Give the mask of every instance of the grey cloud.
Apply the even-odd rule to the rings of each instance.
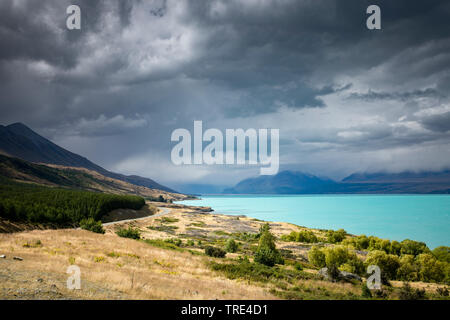
[[[349,93],[349,99],[359,99],[369,101],[396,100],[406,101],[414,99],[427,97],[436,98],[440,98],[444,96],[436,90],[431,88],[428,88],[423,90],[417,90],[406,92],[381,92],[370,90],[365,93]]]
[[[326,113],[337,103],[342,110],[335,117],[355,118],[353,122],[323,123],[320,117],[316,118],[317,126],[327,126],[322,132],[311,130],[303,140],[330,146],[334,151],[383,150],[430,143],[437,144],[448,141],[448,115],[421,117],[412,116],[417,110],[449,103],[450,27],[448,21],[450,5],[449,1],[395,1],[381,0],[376,3],[382,8],[382,30],[376,32],[365,29],[365,10],[372,1],[365,0],[267,1],[180,1],[67,0],[19,1],[4,0],[0,4],[0,88],[2,125],[20,120],[37,129],[46,130],[68,147],[86,155],[103,164],[114,166],[113,156],[107,156],[107,147],[127,151],[113,155],[119,158],[148,150],[168,160],[170,132],[175,128],[192,126],[192,120],[213,121],[220,124],[241,118],[241,125],[254,126],[254,119],[265,114],[275,116],[288,110],[315,110]],[[65,31],[65,9],[71,2],[82,7],[82,31]],[[381,119],[376,125],[354,125],[365,115],[349,109],[347,105],[357,103]],[[430,130],[425,133],[396,122],[400,115]],[[137,113],[149,121],[146,125],[127,128],[124,123],[134,123]],[[295,154],[295,144],[285,144],[283,153]],[[104,149],[96,147],[95,135],[99,135]],[[278,122],[270,126],[284,128],[284,123]]]
[[[446,112],[446,113],[429,116],[422,119],[421,122],[425,128],[429,129],[429,130],[438,132],[442,133],[449,132],[450,130],[450,112]]]

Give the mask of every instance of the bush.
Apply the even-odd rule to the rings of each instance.
[[[178,247],[180,247],[182,244],[182,240],[177,238],[172,238],[168,239],[165,239],[164,242],[168,243],[173,244]]]
[[[246,257],[237,262],[229,263],[220,263],[212,262],[210,266],[215,271],[223,272],[229,279],[244,279],[252,281],[256,281],[265,283],[270,281],[275,282],[285,281],[292,284],[297,282],[301,279],[312,279],[316,277],[311,274],[296,270],[292,270],[275,266],[276,267],[271,267],[258,263],[251,263]]]
[[[444,287],[445,288],[439,287],[436,290],[436,294],[442,297],[447,297],[449,296],[449,292],[448,288]]]
[[[325,256],[324,252],[317,247],[318,246],[314,246],[309,250],[308,254],[308,258],[309,262],[315,266],[320,268],[325,267],[326,263],[325,260]]]
[[[424,253],[417,256],[415,260],[420,267],[419,272],[419,280],[426,282],[442,282],[445,278],[445,267],[444,263],[437,260],[432,254],[428,254]]]
[[[417,300],[424,299],[425,297],[425,289],[414,289],[408,284],[410,283],[405,282],[400,290],[399,294],[401,300]]]
[[[432,252],[432,253],[436,258],[438,260],[444,262],[450,263],[450,247],[446,246],[442,246],[435,248]]]
[[[369,244],[369,240],[367,236],[366,235],[363,235],[356,237],[357,249],[362,250],[364,250],[368,248]]]
[[[324,249],[326,266],[329,268],[333,266],[338,267],[345,263],[346,263],[349,258],[349,254],[348,249],[342,246],[336,246],[336,247]]]
[[[297,262],[294,263],[294,268],[298,271],[302,271],[303,269],[303,265],[301,263]]]
[[[369,288],[368,288],[366,283],[365,282],[361,284],[362,288],[361,286],[362,291],[361,296],[365,298],[372,298],[372,294]]]
[[[127,229],[123,228],[122,228],[117,231],[116,232],[117,235],[121,237],[134,239],[139,240],[140,238],[140,233],[139,229],[136,228],[136,229],[129,226]]]
[[[411,255],[416,256],[423,253],[429,253],[430,251],[424,242],[419,242],[407,239],[401,242],[401,254],[407,254]]]
[[[324,249],[325,260],[325,264],[329,269],[336,268],[345,271],[358,274],[363,274],[365,270],[363,262],[357,257],[355,253],[349,251],[346,247],[340,246],[334,246],[336,247],[328,248]]]
[[[389,253],[400,256],[401,252],[401,248],[402,248],[401,244],[397,241],[396,242],[395,240],[391,242],[390,247],[390,251]]]
[[[234,253],[238,250],[238,244],[231,238],[227,241],[225,249],[227,252]]]
[[[317,243],[318,239],[315,234],[311,231],[307,230],[303,230],[299,232],[292,231],[289,235],[286,236],[286,235],[282,237],[283,240],[299,242],[312,243]]]
[[[387,283],[387,280],[391,280],[396,278],[397,274],[397,270],[398,270],[400,266],[400,262],[398,257],[394,255],[388,254],[386,252],[379,250],[374,250],[369,253],[365,262],[366,265],[376,265],[380,268],[381,272],[381,278],[383,283]]]
[[[400,262],[400,266],[398,270],[397,271],[397,278],[398,280],[409,281],[418,281],[419,279],[419,270],[420,268],[416,263],[413,255],[403,255],[402,257],[401,255],[399,262]]]
[[[327,242],[335,244],[336,243],[342,242],[345,238],[347,234],[347,233],[344,229],[340,229],[336,231],[330,230],[328,230],[327,235]]]
[[[100,221],[96,221],[92,218],[87,218],[89,219],[82,219],[80,222],[80,226],[82,229],[97,233],[104,234],[105,232],[101,222]]]
[[[255,262],[257,262],[269,266],[273,266],[276,264],[284,264],[284,261],[279,251],[276,249],[274,236],[270,233],[268,224],[265,224],[265,229],[262,228],[262,231],[258,247],[255,254]]]
[[[223,258],[226,256],[226,252],[223,250],[219,248],[211,246],[207,246],[206,248],[205,246],[205,254],[212,257]]]

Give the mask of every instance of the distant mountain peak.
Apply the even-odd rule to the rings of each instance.
[[[315,176],[311,174],[298,171],[293,171],[285,170],[273,176],[260,176],[246,179],[241,181],[232,188],[225,189],[223,193],[234,194],[328,194],[332,193],[343,194],[365,194],[384,193],[388,194],[399,193],[441,193],[446,194],[450,193],[450,171],[448,170],[437,172],[424,172],[420,173],[410,172],[403,172],[394,174],[384,173],[356,173],[349,176],[340,182],[336,182],[328,178]]]

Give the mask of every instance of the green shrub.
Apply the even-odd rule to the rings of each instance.
[[[347,233],[344,229],[340,229],[336,231],[332,230],[328,230],[326,235],[327,237],[327,242],[335,244],[336,243],[338,243],[344,240],[347,234]]]
[[[161,219],[161,223],[174,223],[179,222],[179,219],[177,218],[166,217],[162,217]]]
[[[294,268],[299,271],[302,271],[303,269],[303,265],[301,263],[297,262],[294,263]]]
[[[311,231],[307,230],[303,230],[299,232],[292,231],[289,235],[284,235],[283,234],[282,239],[288,241],[302,242],[309,243],[317,243],[318,239],[315,234]]]
[[[436,290],[436,294],[441,297],[449,297],[449,291],[447,287],[438,287]]]
[[[143,241],[150,245],[161,248],[166,249],[182,252],[184,251],[184,249],[177,246],[171,242],[166,241],[159,239],[147,239]]]
[[[123,228],[122,228],[117,231],[116,232],[117,235],[121,237],[134,239],[139,240],[140,238],[140,233],[139,229],[136,228],[136,229],[129,226],[127,229]]]
[[[214,262],[210,265],[213,270],[223,272],[229,279],[243,279],[265,283],[270,281],[279,283],[279,281],[285,281],[289,283],[294,283],[301,279],[310,279],[317,278],[313,275],[302,271],[281,268],[277,266],[271,267],[258,263],[252,263],[246,258],[240,260],[236,263],[216,263]]]
[[[402,246],[399,242],[394,240],[394,241],[391,242],[390,247],[390,251],[389,253],[399,256],[401,255],[401,250]]]
[[[419,279],[419,272],[420,266],[417,265],[413,255],[403,255],[402,257],[401,255],[399,262],[400,262],[400,266],[397,271],[397,278],[398,280],[407,281],[418,281]]]
[[[429,253],[430,251],[424,242],[419,242],[407,239],[401,242],[401,254],[407,254],[411,255],[416,256],[423,253]]]
[[[446,246],[442,246],[435,248],[432,252],[436,259],[440,261],[450,263],[450,247]]]
[[[369,238],[365,235],[362,235],[348,239],[345,240],[345,244],[351,244],[355,249],[360,250],[364,250],[368,249],[369,245]]]
[[[325,256],[324,252],[317,247],[318,246],[314,246],[309,250],[308,255],[308,259],[311,264],[315,266],[320,268],[325,267],[326,263],[325,260]]]
[[[419,272],[419,280],[426,282],[441,282],[446,278],[445,271],[445,263],[439,261],[431,254],[424,253],[417,256],[415,260],[420,267]]]
[[[331,266],[339,267],[343,264],[346,263],[349,258],[349,253],[348,249],[342,246],[334,246],[336,247],[326,248],[324,249],[325,257],[325,263],[328,268],[333,267]]]
[[[270,232],[270,227],[269,223],[265,223],[261,225],[259,229],[259,234],[261,235],[265,232]]]
[[[276,264],[283,264],[284,261],[279,251],[276,249],[274,236],[270,233],[268,224],[264,224],[265,228],[262,228],[261,236],[260,238],[258,247],[255,254],[255,262],[257,262],[269,266],[273,266]]]
[[[425,299],[425,289],[414,289],[408,284],[410,283],[405,282],[401,288],[399,292],[400,299],[403,300],[416,300]]]
[[[182,244],[182,240],[177,238],[171,238],[169,239],[165,239],[164,242],[173,244],[178,247],[180,247]]]
[[[231,238],[227,241],[225,249],[228,252],[233,253],[237,252],[238,248],[238,244]]]
[[[206,246],[205,249],[205,254],[212,257],[222,258],[226,256],[226,252],[223,250],[219,248],[211,246]]]
[[[400,262],[398,257],[394,255],[388,254],[386,252],[379,250],[374,250],[369,253],[365,262],[366,265],[376,265],[380,268],[382,281],[387,284],[387,280],[395,279],[397,275],[397,271],[400,266]]]
[[[358,274],[363,274],[365,270],[363,262],[357,257],[355,253],[349,251],[346,247],[342,246],[334,246],[336,247],[327,248],[323,250],[325,255],[325,264],[329,269],[336,268],[340,270]]]
[[[361,296],[365,298],[372,298],[372,294],[369,288],[368,288],[366,283],[364,281],[361,286],[362,291]]]
[[[92,231],[92,232],[104,234],[105,232],[101,222],[100,221],[96,221],[92,218],[88,218],[86,219],[82,219],[80,222],[80,227],[85,230]]]

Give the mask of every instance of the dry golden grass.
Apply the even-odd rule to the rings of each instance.
[[[135,299],[271,299],[275,298],[260,287],[219,277],[205,266],[205,257],[195,256],[187,252],[180,252],[157,248],[135,240],[120,238],[112,233],[101,235],[82,230],[35,230],[35,231],[11,234],[0,234],[0,254],[6,254],[8,259],[1,261],[4,270],[12,270],[12,277],[16,273],[32,274],[36,272],[49,275],[49,281],[56,282],[61,294],[68,293],[64,288],[67,277],[65,273],[69,265],[75,264],[81,268],[82,290],[70,293],[72,298],[103,299],[111,294],[97,295],[91,290],[83,290],[84,281],[94,286],[105,288],[100,292],[118,292],[120,297]],[[23,246],[27,243],[32,244],[39,240],[43,244],[39,246]],[[11,260],[14,255],[25,259],[22,261]]]

